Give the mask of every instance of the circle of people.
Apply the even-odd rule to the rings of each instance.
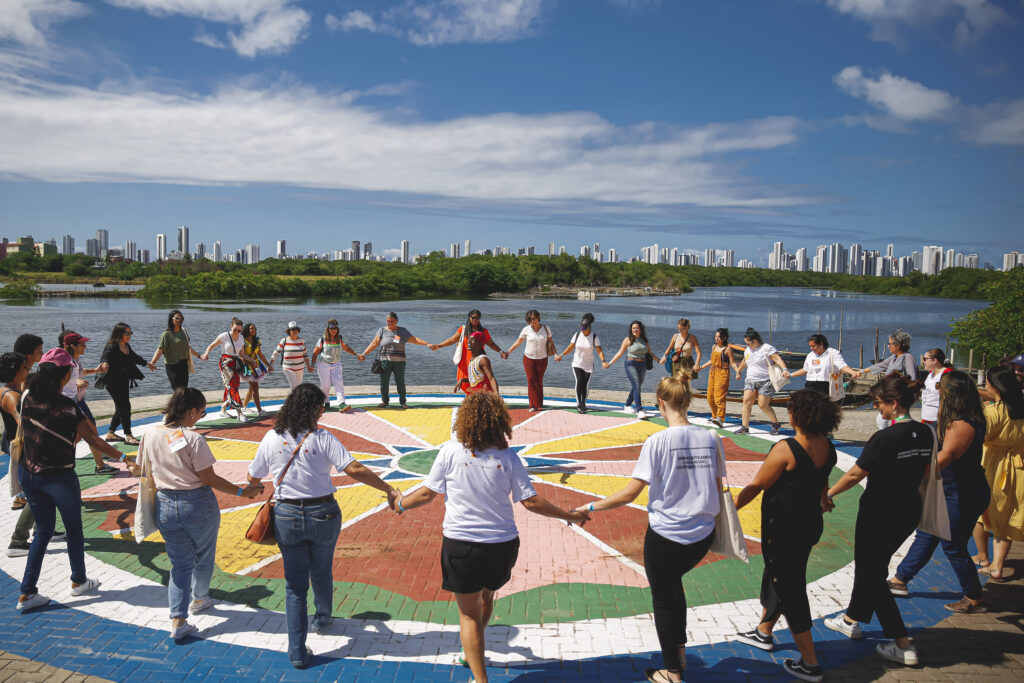
[[[944,607],[968,615],[986,609],[978,572],[1000,582],[1011,542],[1024,540],[1024,354],[988,370],[982,388],[967,374],[950,368],[941,349],[930,349],[920,357],[927,375],[921,382],[908,334],[899,329],[889,339],[890,357],[864,370],[851,369],[821,334],[809,337],[804,389],[790,393],[786,408],[794,436],[776,442],[751,482],[733,497],[721,484],[727,472],[720,433],[689,423],[694,373],[710,368],[708,395],[714,427],[722,428],[729,372],[746,370],[742,433],[755,401],[768,414],[772,435],[782,427],[771,407],[770,365],[788,374],[777,350],[748,329],[742,360],[735,360],[726,329],[718,329],[707,362],[684,318],[662,356],[654,356],[642,322],[633,321],[613,358],[607,360],[588,313],[561,354],[536,309],[526,314],[526,327],[507,351],[496,346],[475,309],[450,339],[431,345],[399,326],[394,312],[361,354],[344,343],[336,320],[330,319],[309,360],[295,322],[267,360],[254,327],[237,320],[201,354],[191,347],[180,310],[171,312],[157,351],[148,363],[131,349],[131,326],[116,324],[97,368],[86,369],[79,362],[89,338],[63,331],[58,346],[44,353],[42,339],[29,333],[18,338],[14,351],[0,356],[3,451],[10,453],[13,507],[23,507],[7,555],[27,557],[17,608],[22,613],[49,602],[36,588],[49,542],[66,539],[72,596],[94,591],[101,583],[86,575],[80,489],[75,468],[76,442],[83,439],[92,450],[97,473],[117,472],[103,458],[126,462],[133,476],[148,476],[155,486],[155,518],[171,564],[168,591],[172,639],[181,641],[199,630],[187,618],[214,606],[210,593],[220,512],[213,490],[252,499],[273,482],[273,530],[284,561],[289,661],[299,669],[314,662],[306,633],[327,634],[332,624],[333,558],[342,522],[331,479],[333,469],[381,491],[396,514],[408,514],[444,495],[442,588],[454,594],[460,615],[461,661],[478,681],[487,681],[484,636],[498,590],[508,582],[520,548],[513,506],[582,526],[595,514],[631,504],[647,487],[649,522],[643,552],[663,666],[644,671],[650,681],[681,681],[685,670],[686,604],[681,578],[713,548],[728,546],[725,519],[761,494],[763,572],[758,625],[734,639],[767,652],[775,648],[773,630],[783,615],[801,656],[783,661],[784,670],[803,681],[824,679],[813,644],[806,578],[807,559],[823,533],[823,514],[835,508],[839,495],[862,484],[855,530],[853,587],[847,611],[824,620],[824,625],[852,639],[862,638],[861,626],[877,615],[885,638],[875,649],[885,659],[910,666],[920,663],[894,597],[910,597],[909,585],[940,545],[962,589],[962,597]],[[538,495],[521,460],[508,445],[512,422],[483,348],[489,346],[504,358],[522,344],[531,411],[543,410],[543,378],[548,356],[558,361],[572,352],[579,412],[584,412],[595,354],[605,369],[624,356],[631,388],[624,410],[645,418],[639,390],[653,362],[668,363],[672,373],[657,384],[655,405],[668,427],[648,437],[623,489],[570,511]],[[423,486],[404,495],[353,458],[337,438],[317,426],[335,388],[339,410],[347,410],[339,360],[343,351],[364,360],[377,348],[383,406],[387,406],[389,376],[394,375],[403,408],[406,343],[438,348],[456,345],[457,390],[467,394],[453,421],[453,438],[441,447]],[[205,396],[187,383],[193,357],[205,360],[219,347],[225,410],[245,420],[238,385],[246,378],[260,414],[258,385],[280,355],[291,390],[263,438],[243,486],[215,474],[213,452],[193,426],[207,413]],[[856,463],[832,485],[828,484],[838,456],[829,437],[843,417],[828,388],[842,372],[857,378],[864,371],[883,375],[869,390],[881,429],[870,438]],[[146,431],[136,463],[108,442],[119,439],[134,445],[127,392],[143,364],[152,369],[162,354],[174,389],[162,424]],[[116,411],[103,439],[83,398],[90,374],[100,374]],[[923,531],[927,482],[940,476],[948,522],[947,538]],[[893,577],[887,576],[890,559],[913,533],[915,538]],[[315,366],[322,385],[302,383],[303,372]],[[307,592],[313,586],[314,615],[307,624]],[[909,408],[921,397],[921,420],[912,419]],[[56,511],[65,529],[56,533]],[[972,536],[979,554],[967,551]]]

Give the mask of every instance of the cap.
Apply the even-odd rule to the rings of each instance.
[[[77,344],[79,343],[88,342],[90,339],[81,335],[77,333],[70,333],[64,336],[64,342],[68,344]]]
[[[1024,354],[1020,354],[1011,360],[1009,363],[1024,367]]]
[[[46,352],[41,358],[39,364],[48,363],[61,367],[73,365],[73,359],[69,353],[63,349],[55,348]]]
[[[290,330],[295,329],[299,331],[300,327],[296,321],[290,321],[286,329],[290,331]]]

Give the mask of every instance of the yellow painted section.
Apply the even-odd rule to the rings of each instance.
[[[226,440],[217,440],[208,438],[207,442],[217,460],[253,461],[258,448],[258,443],[240,441]]]
[[[366,485],[357,484],[338,489],[334,494],[342,513],[343,521],[351,520],[386,502],[386,497],[378,490]],[[404,479],[387,482],[398,490],[404,492],[423,481],[421,479]],[[386,514],[393,514],[389,510]]]
[[[275,544],[255,544],[245,539],[245,533],[254,519],[258,508],[254,507],[226,512],[222,512],[215,561],[222,570],[229,573],[234,573],[279,553],[279,547]]]
[[[665,428],[660,425],[644,421],[635,422],[588,434],[564,438],[540,444],[522,451],[520,455],[539,455],[557,453],[569,453],[588,449],[627,446],[641,444],[651,435]]]
[[[602,497],[616,493],[631,481],[631,477],[621,477],[604,475],[549,473],[533,474],[532,476],[545,481],[574,489],[580,492]],[[648,490],[646,486],[633,503],[644,507],[648,504]]]
[[[761,512],[762,494],[758,494],[758,496],[738,512],[744,535],[760,539],[761,537]],[[742,490],[740,487],[732,487],[730,490],[734,497]]]
[[[430,408],[414,408],[403,411],[382,411],[375,414],[432,445],[439,445],[450,440],[452,408],[439,406]]]

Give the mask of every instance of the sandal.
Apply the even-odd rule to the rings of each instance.
[[[124,438],[124,443],[128,445],[139,445],[139,440],[129,435]]]
[[[1001,571],[997,573],[993,573],[991,570],[991,567],[986,567],[979,569],[979,573],[988,577],[992,581],[997,583],[1001,583],[1005,580],[1003,576]]]
[[[664,669],[647,668],[644,673],[648,680],[654,683],[681,683],[682,677],[679,682],[673,681],[668,675],[668,671]]]
[[[26,506],[28,500],[20,496],[18,496],[13,499],[11,506],[11,510],[20,510]]]
[[[109,433],[103,438],[108,442],[118,442],[125,441],[125,439],[119,436],[115,433]]]
[[[971,559],[978,568],[985,568],[990,565],[990,561],[986,559],[987,560],[980,560],[978,555],[972,555]]]

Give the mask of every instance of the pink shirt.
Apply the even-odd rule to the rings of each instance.
[[[148,463],[157,489],[174,490],[191,490],[205,486],[197,472],[214,465],[216,459],[202,435],[187,428],[161,425],[148,430],[143,437],[140,447],[140,463],[145,459]]]

